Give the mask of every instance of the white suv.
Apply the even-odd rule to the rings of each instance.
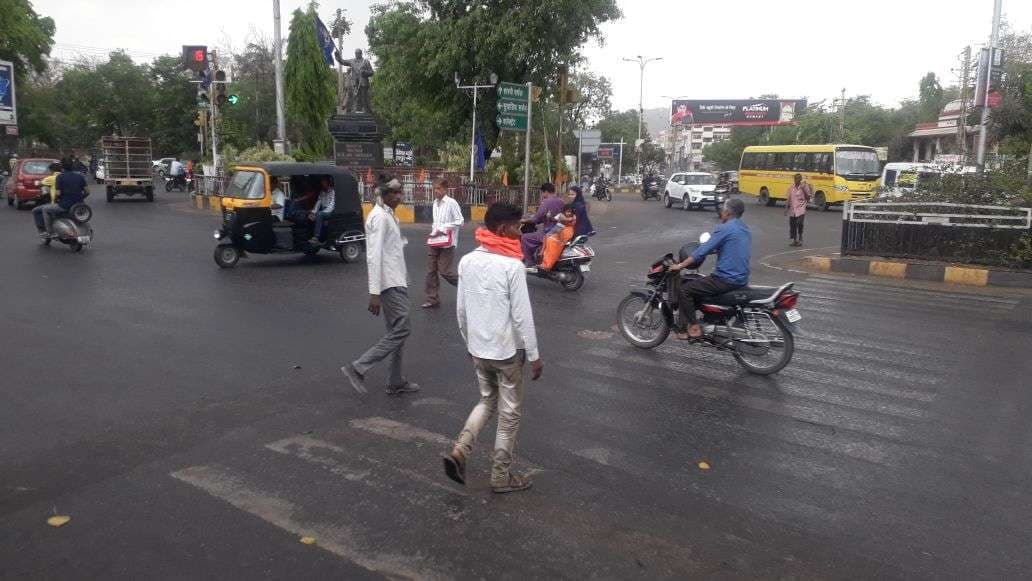
[[[673,174],[666,184],[663,196],[664,205],[669,209],[676,203],[684,210],[699,208],[706,206],[712,206],[716,208],[724,201],[722,196],[714,192],[718,181],[712,174],[701,172],[681,172]]]

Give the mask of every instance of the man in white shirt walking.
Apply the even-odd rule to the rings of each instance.
[[[386,389],[388,396],[419,391],[417,383],[407,381],[402,373],[402,353],[405,341],[411,332],[409,316],[410,306],[407,290],[407,274],[404,259],[404,241],[394,211],[402,199],[401,184],[395,179],[385,185],[381,196],[382,202],[375,205],[365,222],[369,293],[369,312],[377,317],[383,311],[387,332],[378,342],[355,361],[340,368],[355,390],[364,394],[368,391],[365,385],[365,375],[375,364],[390,357],[390,373]]]
[[[433,224],[428,243],[428,270],[425,288],[426,299],[421,308],[435,308],[439,306],[439,276],[455,287],[458,283],[458,276],[452,268],[459,230],[464,222],[461,207],[455,199],[447,195],[449,184],[444,177],[434,184]],[[450,241],[435,243],[435,239],[446,239],[450,235]]]
[[[485,218],[486,228],[477,229],[476,237],[481,246],[460,260],[457,305],[458,324],[475,367],[481,397],[468,418],[452,449],[443,459],[446,475],[460,484],[465,484],[466,465],[482,428],[497,412],[498,420],[490,484],[494,492],[503,493],[525,490],[531,487],[530,479],[513,471],[515,441],[520,423],[523,394],[523,370],[525,361],[531,361],[533,381],[542,375],[543,364],[539,356],[520,240],[521,209],[511,204],[497,203],[488,208]]]

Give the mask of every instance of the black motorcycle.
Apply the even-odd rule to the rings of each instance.
[[[801,314],[795,309],[800,294],[793,290],[794,282],[777,287],[745,287],[705,299],[696,306],[702,312],[703,336],[686,342],[692,345],[710,346],[723,351],[729,351],[738,363],[751,373],[765,375],[776,373],[789,364],[794,352],[794,337]],[[676,263],[672,254],[667,254],[651,265],[645,290],[631,292],[618,306],[618,326],[623,337],[633,346],[644,349],[651,349],[663,343],[682,315],[676,305],[680,282],[702,276],[696,272],[671,272],[670,267]],[[680,260],[686,259],[699,245],[694,243],[681,248]],[[699,242],[708,240],[708,233]]]
[[[646,201],[651,198],[660,199],[661,191],[661,185],[658,179],[654,178],[646,178],[642,186],[642,199]]]
[[[173,191],[186,192],[192,190],[192,178],[182,174],[175,176],[170,176],[165,178],[165,191],[169,193]]]
[[[591,185],[591,194],[596,200],[603,201],[601,200],[612,201],[611,187],[607,180],[601,179]]]

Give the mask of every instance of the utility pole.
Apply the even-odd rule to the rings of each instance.
[[[977,161],[978,170],[982,172],[985,168],[987,129],[989,117],[989,96],[991,92],[991,82],[993,62],[996,54],[999,37],[1000,22],[1002,7],[1002,0],[995,0],[994,7],[989,55],[985,77],[984,101],[975,105],[982,107],[980,128],[978,138]]]
[[[464,86],[460,85],[459,73],[456,71],[454,75],[455,84],[458,89],[472,89],[473,93],[473,113],[470,148],[470,153],[471,157],[470,162],[469,179],[471,183],[473,182],[475,165],[476,149],[475,141],[477,124],[476,123],[477,113],[478,91],[480,89],[494,88],[498,82],[498,76],[494,73],[490,73],[490,84],[482,85],[475,83],[471,85]]]
[[[961,166],[966,165],[967,147],[966,122],[968,110],[967,107],[967,93],[969,81],[971,50],[971,46],[966,46],[963,52],[962,61],[960,91],[960,112],[958,120],[958,148],[962,161]]]
[[[844,143],[845,139],[844,129],[845,117],[846,95],[846,90],[844,87],[841,91],[841,96],[839,104],[839,126],[838,130],[839,134],[839,143]]]
[[[523,185],[523,212],[525,216],[528,211],[529,199],[528,201],[531,159],[532,125],[532,112],[534,96],[533,95],[533,86],[531,82],[527,82],[527,89],[528,110],[527,115],[527,128],[525,136],[525,154],[524,165],[525,167]]]
[[[562,64],[559,71],[560,75],[559,84],[559,114],[557,144],[557,155],[555,185],[561,189],[561,185],[565,182],[562,169],[564,164],[563,153],[563,115],[566,103],[568,75],[568,67]]]
[[[624,61],[638,63],[640,70],[639,107],[638,114],[638,128],[636,146],[636,164],[637,172],[640,177],[641,171],[641,151],[642,139],[643,109],[643,100],[644,72],[645,66],[651,62],[656,61],[663,60],[663,57],[645,58],[638,54],[635,59],[627,58],[623,58]]]
[[[211,135],[211,144],[214,172],[216,176],[222,175],[221,166],[221,162],[218,151],[219,145],[216,132],[218,110],[216,94],[217,90],[216,86],[215,73],[218,69],[217,58],[217,52],[212,49],[209,64],[210,77],[211,81],[209,95]]]
[[[286,129],[284,103],[284,93],[282,63],[282,47],[280,5],[279,0],[273,0],[274,22],[274,66],[277,126],[277,139],[273,147],[278,153],[286,154]]]

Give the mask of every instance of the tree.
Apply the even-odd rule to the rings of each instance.
[[[638,112],[635,108],[620,112],[610,112],[597,123],[595,128],[602,132],[602,141],[608,143],[618,143],[623,140],[625,149],[622,162],[622,173],[626,174],[635,172],[636,159],[634,153],[634,145],[637,139],[638,123]]]
[[[198,147],[196,136],[198,129],[194,124],[196,117],[196,90],[178,56],[165,55],[155,59],[148,70],[152,88],[153,100],[151,131],[154,149],[159,152],[171,154],[180,154]]]
[[[938,117],[945,103],[944,98],[945,94],[934,72],[929,72],[920,80],[919,86],[920,122],[927,122],[935,121]]]
[[[719,170],[734,170],[738,168],[743,147],[732,140],[728,139],[718,143],[714,143],[703,149],[703,161],[714,164]]]
[[[530,82],[547,89],[544,99],[554,101],[554,87],[560,65],[575,65],[580,59],[579,49],[588,39],[600,37],[600,25],[621,16],[614,0],[544,0],[536,2],[487,2],[471,0],[402,0],[374,6],[366,32],[379,68],[372,82],[373,107],[389,124],[394,139],[410,141],[418,147],[436,147],[447,141],[461,141],[470,131],[469,123],[472,117],[472,101],[467,94],[455,89],[453,76],[457,73],[462,80],[486,82],[489,72],[495,72],[501,80],[521,83]],[[478,97],[478,128],[491,147],[497,142],[498,131],[493,122],[496,102],[493,92],[482,91]]]
[[[325,159],[331,153],[332,141],[327,128],[327,121],[335,107],[335,86],[332,72],[325,62],[323,53],[317,41],[315,30],[316,13],[314,4],[310,4],[307,11],[295,10],[291,21],[286,62],[284,69],[284,84],[286,88],[286,105],[287,113],[300,139],[297,155],[302,159],[315,160]]]
[[[49,54],[54,41],[55,25],[51,17],[42,17],[37,14],[28,0],[0,0],[0,12],[3,16],[0,20],[0,60],[7,60],[13,63],[16,73],[23,75],[29,72],[41,72],[47,67],[46,58]]]
[[[223,136],[226,143],[242,149],[258,142],[274,139],[276,122],[275,113],[275,92],[274,57],[270,41],[262,36],[255,36],[247,43],[243,52],[233,55],[233,84],[229,90],[239,98],[237,104],[221,108],[220,112],[235,130],[232,134]]]

